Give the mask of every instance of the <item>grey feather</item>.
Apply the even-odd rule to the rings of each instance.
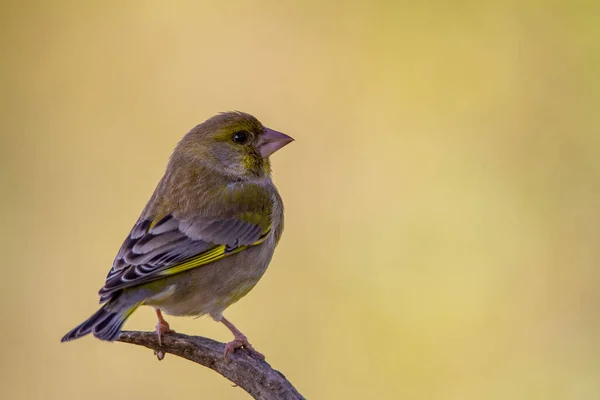
[[[101,301],[105,301],[113,293],[125,288],[141,284],[162,277],[161,272],[186,260],[199,255],[219,245],[227,245],[227,252],[233,252],[237,247],[251,245],[261,239],[261,230],[260,226],[235,218],[214,220],[208,220],[197,218],[190,220],[180,220],[170,214],[150,229],[151,223],[147,220],[138,221],[125,241],[119,252],[107,277],[105,285],[100,291]],[[141,233],[142,229],[146,229],[145,233]]]

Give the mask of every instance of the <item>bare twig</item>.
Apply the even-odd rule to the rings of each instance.
[[[160,359],[161,353],[169,353],[186,359],[214,370],[245,390],[256,399],[267,400],[283,399],[290,400],[304,399],[282,373],[275,370],[266,362],[256,357],[244,349],[239,349],[224,359],[224,344],[207,338],[180,334],[165,334],[162,339],[162,346],[159,346],[156,334],[151,332],[123,331],[118,341],[139,345],[155,350]]]

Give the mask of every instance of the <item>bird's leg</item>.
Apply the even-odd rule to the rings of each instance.
[[[168,333],[175,333],[175,331],[171,329],[168,323],[164,318],[160,309],[156,308],[155,310],[157,315],[158,321],[156,325],[156,332],[160,348],[162,346],[162,335]],[[154,353],[157,357],[159,361],[163,360],[165,356],[164,350],[155,350]]]
[[[156,308],[155,310],[157,315],[158,321],[156,325],[156,331],[158,339],[159,345],[160,346],[162,346],[162,335],[168,333],[175,333],[175,331],[171,329],[168,323],[164,318],[160,309]]]
[[[229,321],[225,317],[221,317],[221,322],[231,331],[234,336],[234,340],[230,342],[226,343],[225,348],[224,356],[226,357],[236,349],[244,347],[249,351],[254,354],[261,359],[265,360],[265,356],[259,352],[255,350],[248,340],[246,336],[240,331]]]

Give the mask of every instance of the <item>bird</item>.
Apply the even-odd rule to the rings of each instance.
[[[266,271],[282,235],[284,224],[284,211],[282,199],[272,179],[269,156],[295,140],[286,134],[266,127],[255,117],[243,112],[233,111],[218,114],[191,129],[178,143],[170,156],[165,172],[137,221],[125,239],[99,292],[101,308],[89,318],[66,334],[61,341],[66,342],[91,334],[104,341],[116,341],[127,318],[142,305],[154,307],[158,320],[155,329],[160,346],[164,334],[174,332],[163,315],[199,317],[207,314],[228,328],[235,338],[225,345],[224,357],[243,347],[263,359],[263,355],[254,349],[244,334],[223,315],[224,310],[245,296],[258,282]]]

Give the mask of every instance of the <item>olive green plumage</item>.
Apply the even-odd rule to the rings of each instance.
[[[217,320],[222,319],[222,311],[249,292],[264,274],[283,231],[283,203],[272,180],[269,155],[293,140],[288,136],[264,127],[257,119],[247,113],[231,112],[218,115],[197,126],[184,136],[175,149],[170,159],[165,173],[138,220],[120,249],[100,293],[102,308],[86,321],[64,336],[63,341],[71,340],[91,333],[102,340],[116,340],[124,321],[140,304],[153,306],[173,315],[210,315]]]

